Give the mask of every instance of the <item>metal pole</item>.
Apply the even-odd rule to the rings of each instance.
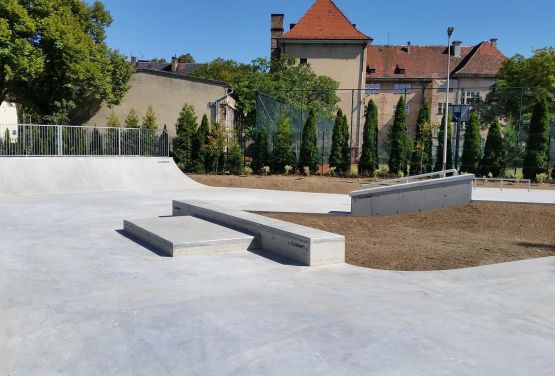
[[[62,129],[60,125],[57,126],[58,140],[58,155],[60,156],[63,154],[62,149]]]
[[[118,156],[121,156],[121,127],[118,127]]]
[[[322,141],[321,158],[321,174],[323,177],[324,173],[324,156],[325,138],[325,131],[322,131]]]
[[[448,34],[448,38],[447,51],[448,55],[447,76],[446,94],[445,101],[445,108],[444,135],[443,158],[442,169],[444,172],[447,168],[447,155],[448,133],[448,124],[449,110],[448,106],[449,102],[449,97],[450,75],[450,58],[451,54],[450,39],[453,31],[453,27],[449,27],[447,32]]]
[[[138,131],[139,131],[138,134],[139,132],[138,139],[138,154],[140,157],[141,153],[141,128],[139,128]]]
[[[351,129],[350,148],[350,165],[352,164],[353,160],[352,156],[353,146],[354,131],[353,130],[353,123],[354,103],[354,88],[352,91],[351,111]],[[349,174],[350,172],[351,166],[349,166]]]
[[[523,93],[524,89],[522,86],[521,89],[520,101],[519,112],[519,118],[517,134],[517,145],[520,145],[520,134],[522,117],[522,113]],[[517,167],[517,162],[515,157],[515,162],[514,171],[516,177]]]

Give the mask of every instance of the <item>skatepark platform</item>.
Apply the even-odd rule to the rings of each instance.
[[[254,235],[261,250],[275,254],[295,261],[307,266],[317,266],[344,263],[345,259],[345,237],[340,235],[263,216],[243,211],[226,208],[200,201],[173,201],[173,216],[194,216],[206,220],[240,231]]]
[[[218,253],[241,252],[250,250],[255,248],[254,236],[250,235],[190,216],[183,216],[179,217],[160,217],[149,219],[124,220],[124,232],[171,257],[181,256],[202,255]]]

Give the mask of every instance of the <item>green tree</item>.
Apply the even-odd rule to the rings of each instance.
[[[149,105],[146,113],[142,120],[141,127],[141,128],[149,130],[154,130],[158,128],[157,124],[157,120],[153,109],[151,105]]]
[[[181,54],[181,55],[177,57],[179,63],[195,63],[195,59],[193,57],[190,53],[184,53],[186,54]]]
[[[271,162],[271,156],[269,152],[268,139],[268,133],[266,128],[262,128],[257,132],[254,144],[252,160],[251,167],[255,173],[260,173],[262,166],[270,166]]]
[[[487,176],[491,173],[493,177],[500,177],[503,171],[504,167],[505,152],[504,147],[504,141],[501,134],[501,130],[498,119],[496,119],[491,125],[489,129],[484,150],[484,154],[480,164],[480,172],[483,176]]]
[[[461,164],[460,171],[474,174],[478,172],[478,167],[481,157],[481,148],[480,125],[478,114],[476,111],[471,111],[469,123],[467,124],[464,136],[463,151],[461,158]]]
[[[503,137],[504,145],[504,154],[502,166],[502,171],[507,170],[512,164],[516,172],[517,165],[517,161],[521,161],[524,154],[524,149],[522,144],[519,140],[519,132],[516,126],[512,123],[508,123],[505,127],[504,132],[504,139]]]
[[[408,138],[406,121],[407,121],[404,96],[401,96],[397,104],[394,118],[394,122],[390,130],[390,140],[391,146],[388,164],[389,172],[396,175],[400,173],[407,174],[408,144]]]
[[[31,1],[3,0],[0,4],[0,75],[0,102],[7,98],[23,105],[26,109],[39,115],[44,122],[80,122],[80,108],[99,106],[103,101],[109,105],[119,104],[128,88],[128,82],[133,72],[132,67],[120,53],[109,48],[105,42],[106,35],[105,30],[113,21],[101,2],[97,1],[89,5],[84,0],[53,0]]]
[[[226,135],[224,131],[219,123],[214,123],[211,127],[207,142],[203,147],[206,157],[209,168],[209,171],[214,171],[212,172],[218,173],[220,168],[224,166],[224,149],[226,145]]]
[[[317,145],[316,122],[316,115],[315,110],[311,109],[307,120],[303,129],[300,151],[299,158],[299,168],[302,172],[303,167],[309,167],[311,173],[314,173],[318,171],[318,150]]]
[[[444,114],[440,125],[439,126],[438,139],[437,137],[438,145],[436,151],[436,158],[434,170],[437,171],[442,171],[443,165],[444,136],[445,118],[446,114]],[[452,138],[452,128],[451,121],[448,121],[447,126],[447,152],[446,169],[448,170],[453,168]],[[451,114],[449,111],[448,119],[451,119]]]
[[[113,110],[107,120],[107,126],[110,127],[120,127],[121,124],[120,123],[119,117],[116,115],[114,111]]]
[[[350,145],[350,135],[349,131],[348,122],[346,115],[344,113],[342,121],[342,141],[341,154],[342,152],[340,170],[341,174],[345,175],[349,175],[351,171],[352,158],[351,155],[352,151]]]
[[[206,161],[205,150],[203,147],[207,143],[210,132],[209,122],[206,114],[204,114],[202,119],[201,124],[195,134],[193,141],[192,159],[193,159],[194,168],[193,168],[195,172],[200,173],[204,172],[209,166],[206,165]]]
[[[257,93],[262,92],[299,109],[313,109],[324,117],[330,118],[334,116],[339,99],[336,94],[339,83],[325,76],[317,76],[308,65],[300,64],[293,58],[284,55],[280,59],[270,60],[261,58],[254,60],[249,64],[242,64],[231,60],[217,59],[197,69],[191,73],[192,76],[199,77],[227,82],[235,91],[237,98],[237,113],[243,117],[239,120],[245,124],[245,134],[247,138],[254,139],[256,132],[256,115]]]
[[[359,163],[359,174],[366,176],[373,176],[375,172],[379,167],[377,157],[377,152],[376,148],[377,144],[376,139],[377,135],[376,132],[378,121],[378,110],[373,100],[370,100],[367,107],[365,124],[363,131],[363,138],[362,151]]]
[[[343,140],[345,136],[343,133],[343,113],[341,109],[339,109],[336,114],[334,127],[332,133],[332,141],[329,160],[329,166],[332,168],[340,169],[343,164],[342,158],[343,154],[342,155]]]
[[[537,174],[548,173],[549,149],[550,115],[548,107],[548,103],[546,97],[542,97],[537,100],[532,113],[529,130],[529,136],[526,148],[526,153],[523,164],[523,174],[526,179],[535,179]]]
[[[286,165],[295,166],[295,154],[292,148],[293,136],[290,119],[286,114],[282,115],[276,132],[274,136],[275,137],[272,155],[272,171],[279,173],[284,173]]]
[[[176,135],[173,141],[173,150],[175,162],[185,171],[191,171],[194,167],[194,162],[192,154],[193,150],[193,140],[197,127],[197,118],[193,107],[189,104],[185,104],[182,109],[176,123]],[[208,150],[206,147],[202,150]]]
[[[133,108],[131,108],[131,109],[127,116],[125,120],[125,124],[126,128],[139,128],[139,118],[137,114]]]
[[[235,175],[241,175],[243,168],[243,154],[242,156],[240,145],[235,135],[231,135],[231,137],[228,137],[226,148],[227,148],[226,159],[226,170]]]
[[[431,122],[431,111],[428,102],[425,102],[420,109],[415,128],[415,136],[413,150],[411,154],[410,173],[412,175],[422,174],[428,171],[431,162],[429,159],[431,156],[431,143],[432,139]]]

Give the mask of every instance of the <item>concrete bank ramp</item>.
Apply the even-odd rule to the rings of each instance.
[[[132,191],[138,192],[145,191],[175,191],[203,186],[183,174],[175,164],[172,158],[162,157],[6,157],[0,159],[0,197],[34,196],[42,195],[105,192]]]

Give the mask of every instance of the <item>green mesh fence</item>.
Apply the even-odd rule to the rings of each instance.
[[[293,134],[293,144],[292,148],[295,153],[298,161],[303,129],[309,114],[308,109],[301,109],[272,97],[263,93],[257,93],[256,122],[257,132],[262,129],[266,129],[269,137],[268,143],[271,152],[273,145],[273,140],[279,123],[283,116],[287,116],[291,123],[291,127]],[[327,165],[330,154],[334,121],[317,115],[317,131],[319,160],[322,165]]]

